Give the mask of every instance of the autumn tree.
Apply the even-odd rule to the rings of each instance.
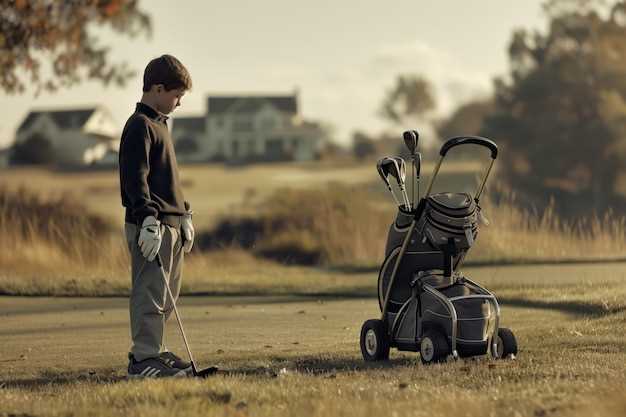
[[[577,1],[556,0],[546,3],[545,9],[549,19],[549,27],[546,33],[518,30],[514,32],[509,49],[511,72],[507,78],[495,82],[495,112],[485,120],[483,134],[498,141],[502,146],[503,163],[499,164],[509,180],[516,188],[531,196],[545,196],[552,193],[576,195],[579,201],[589,201],[588,207],[602,211],[615,200],[617,179],[626,162],[626,7],[623,1],[605,7],[602,1]]]
[[[24,92],[27,85],[33,86],[36,93],[43,91],[53,91],[61,87],[68,87],[86,79],[102,81],[106,86],[111,83],[121,85],[134,74],[125,63],[112,63],[109,56],[110,48],[99,44],[96,38],[89,31],[90,26],[107,27],[118,33],[134,37],[143,32],[149,34],[151,28],[149,16],[138,8],[137,0],[83,0],[61,1],[39,0],[0,0],[0,65],[2,69],[0,73],[0,89],[11,94]]]
[[[418,75],[399,75],[395,81],[394,86],[389,90],[386,93],[379,111],[381,117],[394,123],[408,127],[415,127],[416,123],[421,121],[433,111],[436,107],[436,103],[431,84],[424,78]]]

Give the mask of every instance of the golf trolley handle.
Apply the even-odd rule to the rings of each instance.
[[[448,151],[454,147],[467,144],[474,144],[486,147],[491,150],[491,161],[475,194],[474,200],[478,203],[498,153],[498,147],[492,140],[477,136],[461,136],[457,137],[454,137],[445,142],[440,151],[441,157],[436,166],[430,181],[430,183],[424,198],[426,198],[430,195],[435,179],[439,172],[442,163]]]
[[[496,144],[492,141],[486,138],[477,136],[461,136],[457,137],[454,137],[448,140],[442,147],[439,154],[443,157],[447,154],[448,151],[454,147],[461,145],[470,144],[474,144],[486,147],[490,149],[491,153],[491,158],[496,160],[498,152],[498,148]]]

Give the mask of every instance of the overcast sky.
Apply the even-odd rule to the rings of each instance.
[[[32,91],[19,96],[1,96],[0,146],[13,137],[16,128],[31,108],[73,108],[98,104],[107,106],[121,127],[141,95],[141,75],[147,61],[161,54],[169,53],[178,57],[191,72],[194,86],[173,116],[202,115],[206,109],[206,96],[211,93],[289,93],[299,87],[301,113],[307,118],[327,122],[334,126],[336,138],[345,144],[354,129],[376,132],[389,126],[378,118],[377,111],[384,94],[399,73],[421,73],[435,85],[440,114],[444,114],[460,103],[474,96],[490,94],[493,76],[505,74],[508,68],[507,49],[513,28],[546,28],[541,10],[542,0],[421,0],[386,2],[369,0],[323,0],[294,2],[285,0],[247,1],[238,0],[173,2],[169,0],[142,0],[139,5],[151,14],[154,32],[151,38],[140,37],[131,40],[108,33],[101,34],[101,42],[111,45],[111,59],[126,62],[138,72],[125,88],[106,88],[93,81],[70,89],[34,98]]]

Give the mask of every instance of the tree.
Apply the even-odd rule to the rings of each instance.
[[[592,208],[604,211],[614,197],[617,174],[626,161],[626,6],[622,0],[605,10],[601,1],[579,1],[555,0],[547,3],[545,9],[550,21],[549,30],[545,33],[520,30],[514,32],[509,49],[511,72],[508,78],[495,81],[495,112],[485,120],[483,134],[502,144],[505,163],[500,164],[509,181],[517,188],[532,196],[566,192],[573,195],[584,195]]]
[[[352,138],[352,148],[354,156],[358,159],[364,159],[371,156],[375,154],[376,148],[374,140],[364,133],[359,131],[354,131]]]
[[[448,117],[438,121],[436,127],[437,133],[441,138],[446,139],[456,136],[465,135],[477,135],[481,131],[483,123],[486,117],[494,111],[493,103],[489,100],[474,100],[460,106]]]
[[[121,85],[134,73],[123,63],[111,63],[109,59],[109,48],[98,44],[97,39],[89,34],[88,29],[90,25],[107,26],[119,33],[133,37],[142,32],[150,33],[151,26],[149,16],[139,9],[136,0],[76,0],[70,1],[24,0],[0,0],[0,65],[2,69],[0,76],[0,87],[4,92],[12,94],[24,92],[27,83],[33,84],[37,95],[43,90],[54,91],[61,87],[69,87],[85,79],[99,80],[106,85],[113,83]],[[50,68],[42,68],[43,61],[49,63]]]
[[[415,75],[399,75],[396,80],[394,87],[389,90],[386,94],[380,109],[380,115],[393,123],[400,124],[407,124],[411,125],[429,114],[436,106],[431,84],[421,76]]]

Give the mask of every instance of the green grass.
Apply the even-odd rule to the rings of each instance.
[[[514,329],[521,349],[516,361],[467,360],[424,367],[416,354],[392,351],[390,363],[367,364],[362,361],[358,346],[358,335],[362,321],[379,315],[375,298],[352,298],[280,296],[272,297],[188,297],[181,299],[181,310],[191,344],[202,367],[217,363],[224,372],[210,380],[158,381],[124,381],[125,353],[128,348],[127,298],[0,298],[2,357],[0,364],[0,415],[89,416],[249,415],[254,416],[361,416],[400,415],[435,416],[621,416],[626,405],[626,345],[623,332],[626,322],[626,265],[605,266],[468,268],[467,274],[494,291],[503,303],[503,325]],[[176,351],[184,352],[174,322],[168,325],[167,344]],[[376,274],[363,277],[372,290]]]

